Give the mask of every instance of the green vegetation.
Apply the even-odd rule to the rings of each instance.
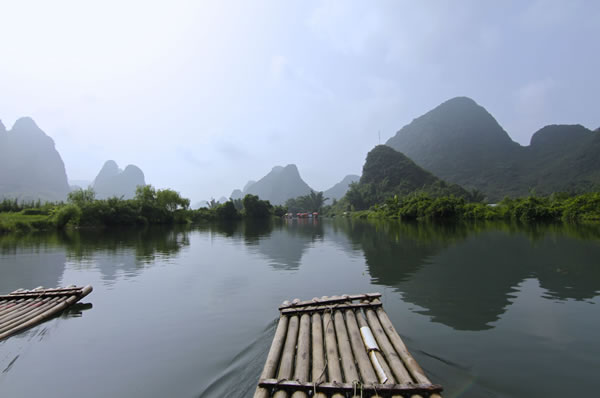
[[[241,200],[235,201],[231,200],[222,204],[214,204],[209,208],[194,210],[189,209],[190,201],[171,189],[156,189],[150,185],[137,186],[135,197],[131,199],[116,198],[96,199],[93,189],[82,189],[69,193],[67,203],[24,203],[13,200],[0,201],[0,232],[23,232],[39,230],[96,227],[109,227],[113,226],[182,224],[213,220],[235,220],[243,217],[257,219],[281,216],[287,212],[287,208],[280,206],[273,207],[269,201],[261,200],[256,195],[247,195]]]
[[[449,100],[405,126],[387,141],[387,145],[403,153],[422,167],[448,182],[458,184],[469,189],[477,189],[483,192],[490,201],[498,201],[505,197],[524,197],[533,189],[544,195],[565,191],[575,194],[599,191],[600,183],[600,135],[598,131],[592,131],[580,125],[554,125],[546,126],[534,133],[529,146],[522,146],[512,141],[508,134],[486,110],[470,99],[460,97]]]
[[[516,199],[506,198],[497,205],[473,202],[469,202],[463,198],[452,196],[442,196],[436,197],[423,193],[410,194],[404,197],[394,196],[388,199],[382,204],[372,206],[369,210],[351,212],[352,217],[367,218],[397,218],[405,220],[445,220],[449,219],[458,220],[507,220],[524,222],[545,221],[586,222],[600,222],[600,192],[596,192],[574,196],[566,194],[555,194],[545,197],[531,195],[527,197]],[[329,216],[342,215],[344,210],[339,208],[330,209]]]
[[[363,169],[363,173],[358,183],[352,183],[345,197],[332,207],[339,209],[345,207],[349,210],[365,210],[377,204],[382,203],[388,198],[396,196],[401,197],[417,192],[426,194],[433,197],[448,196],[462,197],[470,201],[480,200],[482,196],[476,190],[470,193],[456,184],[449,184],[420,167],[403,154],[385,145],[378,145],[368,153]]]
[[[311,189],[310,194],[301,196],[287,200],[285,205],[289,212],[293,213],[304,212],[321,212],[323,208],[325,201],[329,199],[325,197],[323,192],[316,192]]]

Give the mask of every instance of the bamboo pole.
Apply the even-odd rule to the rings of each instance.
[[[387,397],[391,394],[399,394],[403,396],[410,394],[418,394],[427,397],[432,396],[442,390],[442,386],[430,384],[425,385],[415,384],[409,385],[399,384],[395,385],[391,384],[380,385],[366,384],[362,386],[363,393],[376,394],[380,394]],[[278,387],[296,390],[303,390],[310,393],[315,387],[311,382],[301,382],[293,380],[282,381],[275,379],[268,379],[260,381],[259,385],[266,387]],[[323,383],[316,387],[317,390],[327,393],[339,393],[350,394],[354,393],[355,386],[351,383],[328,383]],[[359,394],[360,388],[356,390]]]
[[[7,323],[11,320],[16,318],[39,307],[40,306],[45,304],[52,300],[47,298],[40,298],[42,299],[37,299],[29,301],[20,306],[15,306],[13,311],[8,312],[0,317],[0,326]]]
[[[370,360],[358,327],[357,321],[353,310],[346,310],[346,323],[352,348],[359,370],[361,377],[363,383],[369,383],[373,384],[378,383],[378,379],[376,373]]]
[[[381,297],[381,293],[369,293],[365,294],[334,296],[328,297],[324,296],[319,299],[314,297],[312,300],[303,301],[295,300],[290,304],[283,305],[279,307],[280,310],[291,307],[299,307],[331,304],[350,301],[368,299],[366,300],[375,299]]]
[[[299,320],[297,316],[292,316],[289,321],[285,344],[281,358],[278,374],[278,380],[286,379],[286,380],[291,378],[297,340],[299,325]],[[287,398],[287,392],[283,390],[278,390],[272,398]]]
[[[383,309],[380,306],[376,311],[380,322],[386,334],[396,351],[399,355],[407,369],[416,381],[417,382],[423,384],[431,384],[424,372],[417,362],[409,352],[398,334],[389,318]]]
[[[7,316],[27,306],[37,300],[42,301],[38,299],[30,299],[26,300],[22,299],[15,303],[11,306],[6,308],[2,311],[0,311],[0,323],[2,323],[3,319]]]
[[[262,372],[260,378],[261,379],[273,378],[275,375],[286,336],[289,317],[280,315],[276,331]],[[267,398],[270,396],[270,392],[267,388],[257,387],[253,398]],[[287,300],[283,303],[286,304]]]
[[[327,364],[328,382],[341,383],[343,382],[342,372],[340,366],[340,358],[337,346],[336,334],[334,326],[334,321],[331,313],[323,313],[323,322],[325,333],[325,346],[327,358]],[[332,396],[332,398],[344,398],[342,394],[337,393]]]
[[[6,300],[1,303],[0,304],[0,316],[1,316],[6,313],[11,311],[14,307],[19,305],[26,301],[25,299],[18,299],[14,300]]]
[[[67,300],[62,302],[55,306],[27,321],[16,326],[12,329],[6,331],[0,334],[0,340],[1,340],[13,334],[30,327],[62,311],[82,298],[86,296],[93,290],[92,286],[86,285],[82,290],[81,294],[70,296]]]
[[[310,315],[304,313],[301,317],[298,338],[294,377],[296,381],[305,382],[309,381],[310,355],[310,344],[311,320]],[[297,391],[292,394],[292,398],[307,398],[307,394],[302,391]]]
[[[52,308],[60,303],[65,298],[57,298],[48,301],[38,306],[30,307],[28,311],[23,313],[19,316],[8,321],[0,325],[0,334],[15,327],[15,326],[25,322],[30,319],[34,318],[39,314],[43,313],[47,310]]]
[[[344,373],[344,381],[348,383],[352,383],[356,381],[360,381],[357,370],[355,365],[351,347],[343,316],[340,311],[335,311],[333,316],[336,332],[339,351],[341,358],[342,366]]]
[[[327,381],[327,375],[324,357],[324,345],[322,323],[321,317],[319,313],[314,313],[312,316],[311,328],[312,327],[311,333],[312,341],[312,364],[311,368],[312,372],[311,377],[312,382],[316,384]],[[320,392],[315,394],[313,398],[327,398],[325,394]]]
[[[323,312],[331,309],[332,308],[337,310],[356,309],[368,307],[370,308],[379,306],[383,305],[380,303],[376,304],[368,303],[340,303],[336,304],[317,306],[311,306],[296,308],[292,307],[280,310],[281,314],[292,315],[299,314],[308,312],[311,313],[317,311]]]
[[[395,376],[400,383],[412,383],[413,381],[402,360],[394,348],[383,329],[375,313],[372,309],[366,310],[366,315],[368,320],[369,326],[375,337],[378,345],[389,361],[390,366]]]
[[[380,351],[375,351],[375,355],[379,363],[382,367],[388,379],[385,384],[396,384],[396,380],[394,374],[389,365],[387,361]],[[362,311],[357,311],[356,316],[360,327],[369,327],[369,326]]]

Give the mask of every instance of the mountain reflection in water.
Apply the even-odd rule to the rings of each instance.
[[[334,220],[270,220],[155,228],[88,230],[0,236],[0,293],[41,285],[51,287],[73,283],[94,285],[94,292],[84,302],[63,315],[0,343],[0,394],[15,397],[86,390],[90,397],[121,396],[141,397],[234,395],[250,398],[267,353],[277,317],[277,307],[283,299],[372,291],[383,291],[384,306],[415,357],[434,381],[444,385],[447,397],[568,395],[572,388],[562,380],[573,379],[583,394],[595,391],[594,371],[600,364],[598,297],[600,293],[600,232],[598,226],[522,225],[502,223],[444,224],[338,219]],[[69,384],[59,382],[64,374],[74,375]],[[39,375],[38,383],[27,383],[33,372]]]

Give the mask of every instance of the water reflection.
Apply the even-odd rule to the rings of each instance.
[[[189,245],[189,228],[152,227],[146,228],[101,229],[23,234],[10,234],[0,236],[0,259],[6,259],[0,262],[0,293],[7,293],[20,287],[31,288],[38,286],[51,287],[59,286],[67,264],[74,268],[93,268],[99,270],[103,280],[110,283],[121,273],[126,276],[135,276],[143,269],[154,264],[157,258],[168,258],[174,256],[184,247]]]
[[[216,232],[239,243],[243,243],[251,253],[259,254],[268,259],[268,264],[277,270],[295,270],[299,268],[303,254],[313,243],[324,240],[324,227],[318,220],[276,220],[247,220],[235,223],[218,223],[206,224],[199,227],[200,230]]]
[[[459,330],[480,330],[492,328],[511,302],[519,285],[527,278],[537,278],[549,299],[565,300],[570,299],[580,300],[591,299],[600,293],[600,268],[596,265],[600,254],[598,230],[593,227],[580,228],[550,225],[521,226],[506,224],[458,224],[396,223],[386,222],[378,223],[343,220],[335,224],[347,233],[351,240],[361,246],[373,283],[391,287],[402,294],[404,300],[420,306],[416,311],[431,316],[432,320]]]

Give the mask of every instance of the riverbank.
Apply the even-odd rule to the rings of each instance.
[[[351,209],[343,211],[339,207],[327,214],[331,216],[339,216],[343,215],[355,218],[387,218],[408,220],[455,219],[468,220],[508,220],[526,222],[545,221],[578,222],[600,222],[600,192],[572,196],[556,194],[545,197],[535,196],[514,199],[506,198],[498,204],[468,202],[464,199],[452,196],[434,197],[424,194],[410,195],[402,198],[396,197],[390,198],[382,204],[373,206],[367,210],[352,211]]]
[[[133,199],[112,198],[106,199],[96,199],[92,189],[74,191],[69,194],[67,203],[33,203],[25,204],[7,200],[0,202],[0,233],[19,232],[26,232],[57,229],[90,228],[122,226],[151,225],[192,224],[208,221],[231,220],[246,218],[251,219],[263,219],[282,216],[288,210],[281,206],[272,206],[269,201],[261,200],[258,196],[248,195],[242,199],[233,200],[207,208],[189,209],[189,199],[183,198],[173,190],[157,190],[150,186],[139,187]]]

